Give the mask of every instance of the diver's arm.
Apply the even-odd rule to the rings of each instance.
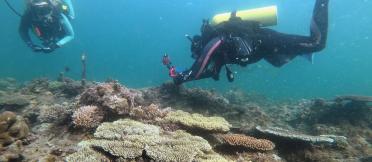
[[[310,36],[306,36],[294,35],[277,32],[273,30],[269,29],[263,29],[260,34],[264,37],[262,39],[261,52],[265,54],[265,59],[275,66],[279,67],[283,65],[295,57],[299,55],[310,54],[314,52],[318,52],[324,49],[326,45],[328,28],[328,6],[329,0],[317,0],[315,4],[313,15],[310,28]]]
[[[201,74],[197,79],[195,76],[194,74],[193,76],[193,72],[190,68],[190,70],[188,70],[178,73],[176,77],[173,78],[174,83],[178,85],[188,82],[196,80],[199,80],[213,77],[215,74],[211,71],[206,71]]]
[[[67,17],[63,14],[61,14],[62,18],[61,23],[66,33],[66,36],[57,42],[56,45],[60,47],[71,41],[73,39],[74,39],[75,34],[74,33],[73,28],[70,22]]]
[[[72,19],[75,19],[75,15],[74,8],[72,4],[72,0],[63,0],[66,4],[68,6],[69,10],[68,16]]]
[[[29,30],[31,29],[32,25],[31,21],[30,14],[26,11],[24,15],[22,16],[21,21],[19,28],[19,33],[21,38],[27,45],[29,47],[35,52],[42,52],[43,50],[43,48],[33,43],[29,34]]]
[[[176,76],[176,77],[173,78],[175,83],[177,84],[181,84],[187,82],[196,80],[200,80],[208,78],[212,78],[215,80],[219,80],[219,75],[221,70],[224,65],[224,64],[223,60],[219,59],[215,59],[213,65],[207,65],[212,67],[204,69],[198,77],[196,76],[198,71],[200,70],[199,67],[200,62],[196,60],[191,68],[182,72],[178,72]]]
[[[29,31],[31,27],[31,21],[29,16],[27,13],[25,14],[21,17],[21,20],[19,28],[19,33],[22,40],[30,47],[32,47],[34,45],[30,37],[29,32]]]

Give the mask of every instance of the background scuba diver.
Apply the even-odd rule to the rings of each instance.
[[[243,21],[233,12],[229,21],[224,22],[215,26],[211,26],[208,21],[204,21],[201,30],[201,36],[188,37],[192,43],[191,47],[192,57],[196,60],[190,69],[182,71],[179,70],[168,61],[164,61],[169,59],[167,55],[163,57],[163,64],[168,66],[170,75],[176,84],[181,84],[188,81],[197,80],[211,77],[215,80],[219,80],[219,74],[223,66],[225,66],[228,80],[231,82],[235,79],[231,69],[226,65],[231,64],[237,64],[244,67],[257,62],[263,59],[267,61],[275,67],[280,67],[287,63],[296,57],[302,55],[311,58],[313,52],[318,52],[325,48],[327,39],[328,21],[328,6],[329,0],[317,0],[315,4],[311,25],[310,36],[303,36],[280,33],[270,29],[260,27],[259,23],[251,21]]]
[[[27,0],[27,7],[21,19],[19,30],[20,35],[24,42],[35,52],[40,52],[49,53],[62,46],[70,41],[74,38],[74,32],[70,20],[75,18],[74,10],[72,5],[71,0]],[[32,29],[34,33],[42,42],[42,46],[37,45],[33,43],[28,32]]]

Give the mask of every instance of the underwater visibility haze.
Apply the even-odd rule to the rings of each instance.
[[[220,80],[206,79],[185,83],[183,87],[173,84],[162,62],[163,55],[168,54],[173,64],[181,68],[189,68],[194,62],[190,49],[191,42],[184,35],[199,35],[203,19],[211,19],[215,15],[221,13],[276,5],[278,10],[278,23],[268,28],[285,33],[308,36],[315,0],[122,0],[71,0],[77,17],[71,21],[75,34],[75,39],[50,54],[35,53],[24,43],[18,32],[21,19],[6,5],[5,1],[0,1],[1,22],[0,55],[0,161],[190,161],[325,161],[338,161],[365,162],[372,161],[372,40],[372,0],[330,0],[328,38],[325,49],[314,54],[314,63],[299,56],[279,69],[264,60],[246,67],[232,66],[235,76],[235,81],[231,83],[226,79],[224,67],[220,75]],[[24,0],[7,0],[21,14],[25,9]],[[86,81],[81,85],[82,72],[86,70]],[[82,57],[83,53],[85,61],[82,68]]]

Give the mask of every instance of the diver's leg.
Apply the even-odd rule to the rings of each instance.
[[[287,63],[294,58],[299,55],[310,54],[314,52],[318,52],[324,49],[326,45],[328,28],[328,6],[329,0],[317,0],[315,4],[313,15],[310,28],[310,36],[305,36],[288,34],[282,33],[269,29],[262,29],[259,35],[262,35],[262,43],[259,48],[259,52],[264,53],[264,59],[271,63],[273,65],[279,67]]]
[[[314,49],[315,47],[317,52],[325,48],[326,43],[327,39],[328,27],[328,8],[329,0],[317,0],[314,8],[312,20],[311,25],[311,35],[310,35],[313,42]]]

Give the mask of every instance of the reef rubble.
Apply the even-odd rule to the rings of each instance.
[[[225,93],[197,88],[188,88],[168,83],[155,87],[140,89],[131,89],[115,81],[101,83],[88,81],[83,85],[78,81],[66,78],[56,81],[45,79],[37,79],[22,85],[11,79],[0,79],[0,161],[147,161],[250,161],[255,162],[270,161],[368,161],[372,152],[372,121],[371,96],[340,96],[332,100],[320,99],[276,102],[258,94],[249,94],[236,90],[231,90]]]

